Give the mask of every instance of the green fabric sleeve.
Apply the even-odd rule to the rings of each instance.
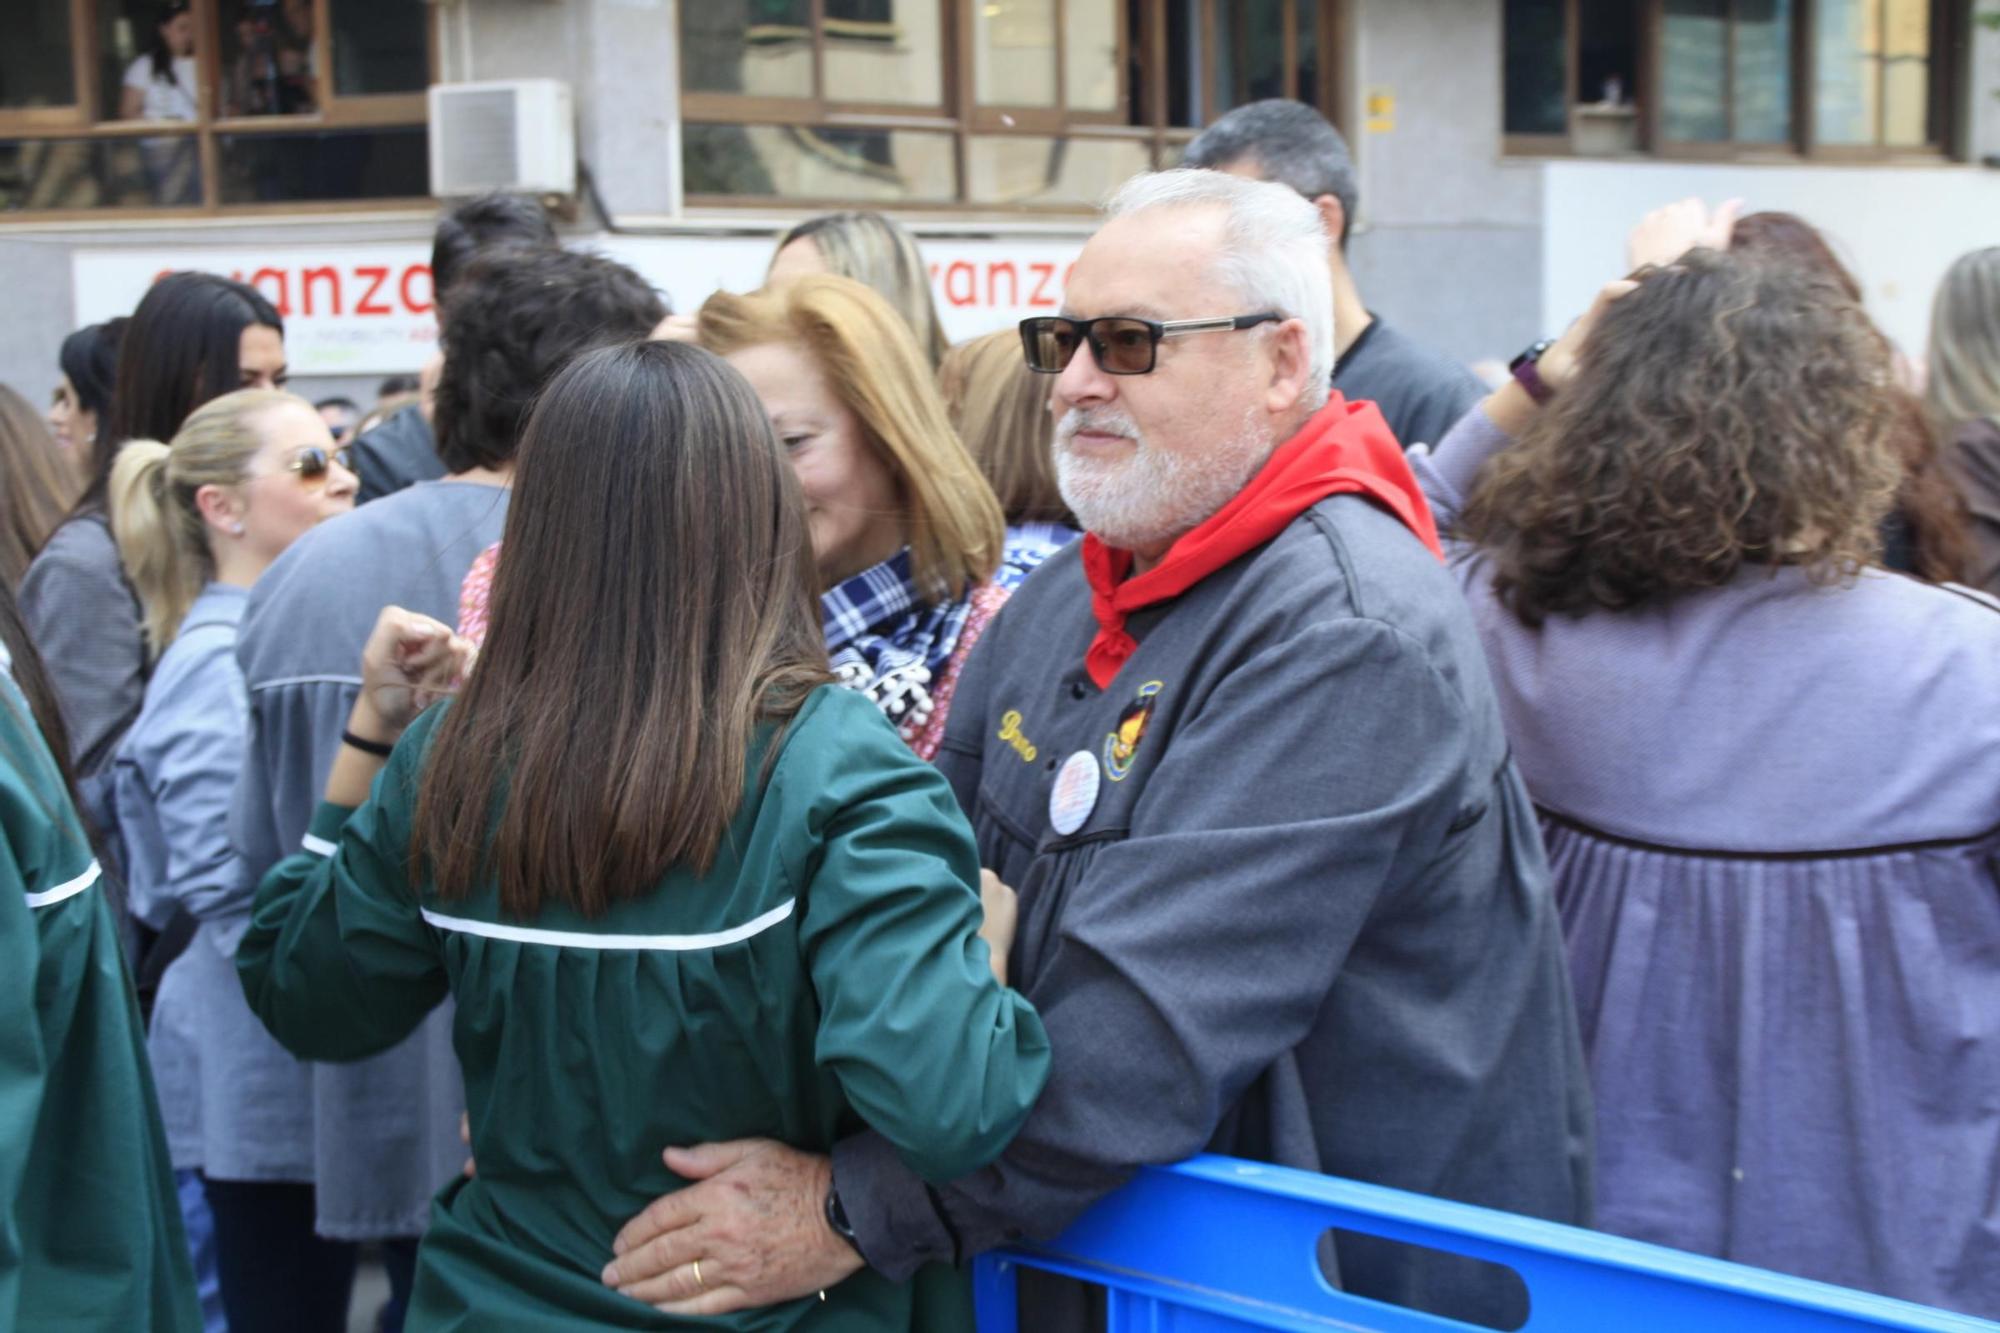
[[[801,942],[821,1008],[815,1056],[837,1079],[860,1116],[888,1139],[912,1170],[932,1181],[949,1180],[985,1165],[1007,1145],[1029,1112],[1047,1076],[1050,1051],[1039,1018],[1024,998],[993,980],[987,946],[980,937],[979,867],[972,834],[945,780],[932,766],[917,759],[864,699],[865,718],[846,708],[835,727],[814,730],[812,772],[788,775],[813,782],[812,824],[821,846],[804,891]]]
[[[433,932],[424,920],[406,869],[411,815],[425,747],[419,719],[378,776],[366,803],[351,812],[324,803],[315,814],[303,849],[283,859],[264,877],[256,896],[252,921],[239,946],[236,965],[251,1007],[280,1043],[300,1058],[352,1062],[398,1045],[448,994],[448,981]],[[331,843],[330,856],[309,850]]]
[[[26,898],[27,888],[10,836],[0,847],[0,1017],[0,1143],[0,1327],[17,1328],[24,1255],[19,1213],[20,1197],[46,1082],[47,1067],[35,990],[40,969],[37,931]]]

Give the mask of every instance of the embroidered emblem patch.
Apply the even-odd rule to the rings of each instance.
[[[1008,710],[1003,714],[997,737],[1008,744],[1023,762],[1032,763],[1038,758],[1038,748],[1021,732],[1022,713],[1018,710]]]
[[[1106,736],[1103,752],[1104,769],[1111,782],[1122,781],[1130,771],[1139,745],[1146,731],[1155,707],[1156,699],[1164,684],[1159,681],[1151,681],[1141,686],[1134,701],[1121,712],[1116,728]]]

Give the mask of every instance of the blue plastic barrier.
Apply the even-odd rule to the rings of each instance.
[[[1320,1275],[1315,1244],[1329,1227],[1373,1235],[1501,1264],[1521,1275],[1529,1296],[1528,1333],[1775,1330],[1791,1333],[1877,1329],[1996,1332],[1998,1324],[1574,1228],[1334,1178],[1223,1157],[1203,1156],[1170,1168],[1153,1168],[1095,1207],[1052,1243],[989,1254],[977,1262],[974,1274],[980,1333],[1016,1333],[1015,1274],[1020,1266],[1048,1270],[1107,1287],[1110,1333],[1234,1333],[1254,1329],[1431,1333],[1475,1327],[1333,1290]]]

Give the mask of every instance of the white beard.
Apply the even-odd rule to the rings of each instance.
[[[1215,514],[1255,476],[1275,448],[1261,415],[1253,405],[1235,432],[1204,451],[1186,454],[1171,453],[1152,447],[1127,415],[1113,408],[1070,408],[1057,424],[1053,446],[1060,494],[1083,528],[1111,546],[1129,550],[1157,550]],[[1080,455],[1070,448],[1075,435],[1085,429],[1127,436],[1134,444],[1130,456],[1116,460]]]

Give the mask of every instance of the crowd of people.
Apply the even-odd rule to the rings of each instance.
[[[969,1257],[1062,1228],[1145,1166],[1212,1150],[1582,1226],[1990,1318],[2000,1309],[2000,503],[2000,247],[1951,265],[1921,357],[1891,347],[1828,239],[1803,218],[1685,200],[1645,218],[1590,310],[1516,359],[1495,389],[1370,310],[1345,259],[1356,177],[1341,136],[1308,107],[1267,101],[1221,118],[1169,169],[1115,190],[1054,315],[950,347],[913,238],[874,213],[817,217],[781,237],[764,287],[676,315],[624,265],[567,249],[536,204],[491,197],[453,207],[436,232],[441,357],[376,411],[288,394],[283,319],[252,287],[201,273],[163,277],[130,315],[71,335],[47,419],[0,391],[0,835],[8,1035],[0,1045],[0,1323],[24,1328],[344,1330],[363,1246],[388,1270],[379,1328],[970,1328]],[[1320,1247],[1327,1278],[1358,1294],[1495,1328],[1525,1319],[1520,1287],[1490,1265],[1343,1232]],[[1022,1272],[1022,1327],[1093,1327],[1087,1287]]]

